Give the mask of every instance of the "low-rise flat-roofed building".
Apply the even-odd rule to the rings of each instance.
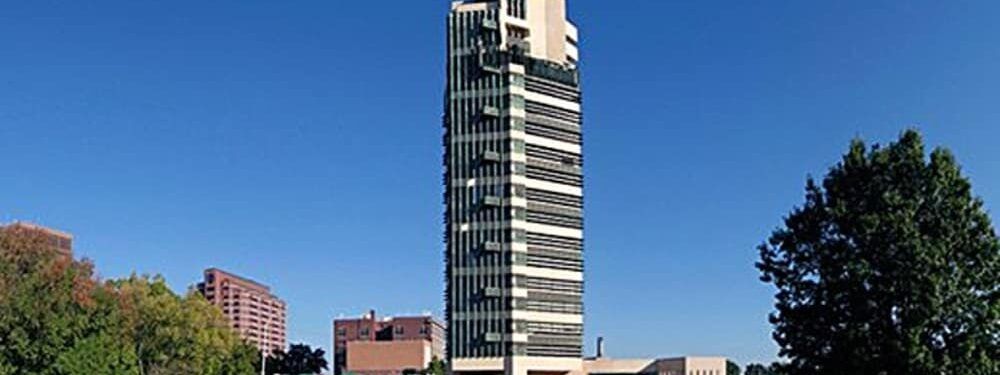
[[[351,374],[368,375],[398,375],[406,373],[416,373],[426,368],[431,361],[438,357],[433,354],[435,350],[430,340],[406,340],[404,341],[349,341],[346,348],[346,371]]]
[[[588,375],[726,375],[727,365],[727,359],[723,357],[681,357],[677,358],[655,359],[620,359],[598,358],[585,359],[583,365],[583,372]]]
[[[348,373],[364,375],[398,375],[409,370],[423,370],[434,359],[444,359],[444,326],[430,316],[392,317],[378,319],[373,310],[362,317],[354,319],[335,319],[334,324],[334,370],[337,375]]]

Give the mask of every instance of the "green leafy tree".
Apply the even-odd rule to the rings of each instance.
[[[254,375],[259,374],[260,365],[260,354],[256,347],[242,341],[234,347],[230,353],[230,358],[224,364],[220,372],[221,375]]]
[[[44,235],[35,230],[13,226],[0,229],[0,374],[18,375],[23,374],[64,374],[55,363],[69,361],[71,355],[93,346],[94,341],[115,333],[114,309],[101,305],[98,296],[104,291],[93,276],[93,266],[88,262],[75,261],[54,251]],[[98,363],[88,368],[103,374],[119,368],[115,367],[101,368]]]
[[[741,375],[741,367],[736,363],[732,361],[727,361],[726,366],[727,366],[726,371],[726,375]]]
[[[756,363],[748,365],[743,375],[780,375],[771,367]]]
[[[253,373],[254,363],[250,356],[252,352],[230,327],[228,322],[218,309],[210,304],[196,292],[189,292],[184,298],[173,293],[162,278],[133,277],[113,283],[121,301],[129,334],[128,339],[137,354],[141,373],[145,375],[189,374],[208,375],[232,375]]]
[[[292,344],[287,352],[277,351],[268,359],[267,374],[317,374],[321,373],[329,367],[323,350],[318,348],[314,350],[310,346],[303,344]]]
[[[256,351],[237,336],[219,310],[195,292],[181,298],[170,291],[163,280],[134,277],[125,280],[102,283],[94,276],[92,264],[57,254],[39,231],[14,226],[0,228],[0,375],[159,375],[253,375]]]
[[[56,365],[59,373],[67,375],[139,375],[138,360],[135,351],[118,337],[106,335],[98,335],[89,337],[79,341],[66,352],[59,356]]]
[[[842,161],[831,169],[820,185],[811,178],[807,181],[805,205],[792,211],[783,224],[760,249],[762,280],[776,286],[776,310],[771,317],[781,356],[790,360],[780,368],[791,375],[892,374],[927,375],[953,374],[974,375],[1000,375],[1000,244],[981,200],[973,196],[970,182],[963,176],[953,155],[945,149],[935,149],[927,159],[920,134],[909,130],[887,147],[868,147],[861,141],[854,141]]]
[[[78,341],[59,356],[55,367],[63,374],[98,374],[131,375],[139,373],[137,355],[128,341],[124,339],[127,333],[123,324],[121,310],[118,304],[118,297],[110,287],[103,285],[97,289],[94,298],[96,305],[96,313],[91,315],[90,324],[92,328],[97,328],[95,333]]]
[[[447,371],[446,363],[441,359],[435,356],[430,362],[424,372],[425,375],[445,375]]]

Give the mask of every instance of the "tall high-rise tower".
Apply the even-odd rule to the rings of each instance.
[[[447,85],[444,126],[445,197],[448,358],[454,372],[502,373],[511,375],[580,373],[581,369],[583,322],[583,199],[581,101],[576,28],[566,17],[566,0],[468,0],[453,2],[448,21]]]

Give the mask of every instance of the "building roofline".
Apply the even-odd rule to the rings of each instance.
[[[461,10],[459,9],[466,8],[472,10],[480,10],[489,9],[490,6],[499,6],[499,0],[453,0],[451,3],[451,7],[452,11]]]
[[[219,268],[212,267],[205,270],[204,273],[214,272],[218,272],[226,275],[233,278],[253,285],[258,286],[266,290],[270,295],[271,289],[269,286],[251,279],[235,274]]]
[[[366,314],[360,317],[355,317],[337,318],[333,319],[334,323],[341,322],[346,322],[370,320],[377,322],[391,322],[397,320],[428,320],[433,324],[445,329],[444,324],[432,315],[414,315],[396,316],[388,315],[380,319],[377,317],[369,316],[370,312]]]
[[[5,225],[0,225],[0,227],[19,227],[31,230],[37,230],[45,232],[51,234],[72,239],[75,237],[71,234],[60,230],[26,221],[18,221],[17,220]]]

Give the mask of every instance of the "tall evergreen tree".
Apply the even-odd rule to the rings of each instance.
[[[927,158],[920,133],[908,131],[887,147],[869,146],[856,139],[841,162],[831,169],[820,185],[810,177],[806,185],[806,203],[793,211],[759,250],[762,280],[777,287],[775,311],[771,317],[781,355],[790,361],[780,369],[791,375],[894,374],[925,375],[955,374],[972,375],[1000,375],[1000,245],[982,201],[972,195],[972,187],[949,150],[936,149]]]

